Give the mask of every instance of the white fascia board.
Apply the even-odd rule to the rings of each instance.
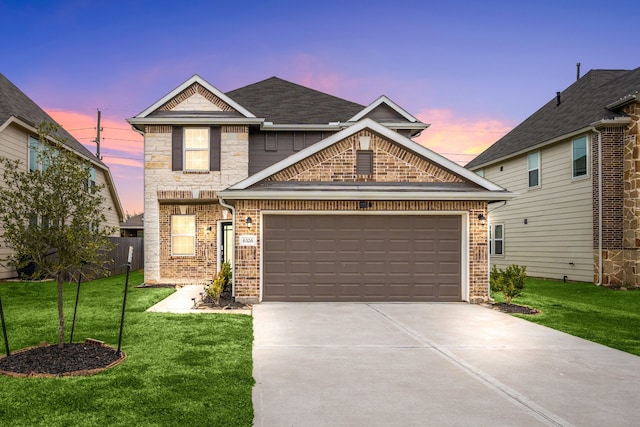
[[[253,114],[236,102],[220,91],[197,74],[195,74],[190,78],[173,90],[152,105],[136,116],[137,117],[145,117],[156,110],[170,100],[193,84],[197,82],[227,104],[246,117],[255,117]]]
[[[380,105],[384,103],[411,122],[418,122],[418,119],[409,113],[397,104],[384,95],[383,95],[370,104],[350,119],[347,121],[352,122],[356,122],[360,120]]]
[[[264,122],[260,125],[262,130],[279,131],[338,131],[345,128],[351,124],[336,122],[337,123],[321,124],[275,124],[271,122]]]
[[[140,118],[136,117],[127,119],[127,122],[132,125],[160,125],[164,124],[171,125],[232,125],[246,124],[249,125],[262,123],[264,119],[258,118],[237,117],[233,118],[203,117],[160,117]]]
[[[631,117],[616,117],[612,119],[602,119],[592,123],[589,125],[595,128],[606,127],[618,127],[625,126],[631,122]]]
[[[315,190],[311,191],[295,190],[225,190],[218,193],[218,196],[226,200],[364,200],[398,201],[411,200],[479,201],[499,201],[510,200],[516,197],[516,193],[504,191],[500,192],[489,191],[471,192],[445,192],[411,191],[407,192],[393,191],[329,191]]]
[[[475,173],[436,153],[410,139],[405,137],[370,118],[366,118],[341,131],[336,133],[313,145],[290,156],[283,160],[235,184],[229,188],[234,190],[245,189],[318,152],[366,128],[416,153],[462,177],[490,191],[504,191],[505,189],[479,176]]]

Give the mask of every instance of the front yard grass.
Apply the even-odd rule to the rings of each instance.
[[[533,307],[543,312],[537,315],[517,315],[524,319],[620,350],[640,356],[640,290],[619,291],[588,283],[576,283],[528,278],[522,295],[514,299],[513,303]],[[493,293],[492,297],[497,301],[505,301],[501,294]]]
[[[13,378],[0,375],[0,425],[23,426],[184,426],[199,425],[222,426],[250,426],[254,420],[251,396],[254,380],[252,376],[252,317],[244,315],[214,314],[180,314],[146,313],[146,309],[171,293],[173,289],[151,288],[134,288],[144,280],[141,271],[131,274],[124,328],[122,348],[128,358],[121,364],[96,375],[87,377],[39,378]],[[45,341],[52,343],[57,341],[56,283],[0,283],[0,290],[12,352]],[[125,277],[121,275],[82,284],[73,342],[83,341],[88,337],[100,340],[115,348],[117,344]],[[66,343],[69,339],[75,296],[76,284],[69,284],[65,287]],[[4,342],[0,354],[4,356]]]

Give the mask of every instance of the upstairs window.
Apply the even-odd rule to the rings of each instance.
[[[356,175],[373,175],[373,150],[357,150],[356,155]]]
[[[50,149],[48,146],[42,143],[36,138],[32,136],[29,136],[29,170],[32,172],[37,170],[44,171],[48,168],[51,156]],[[55,156],[55,150],[52,155]]]
[[[540,187],[540,152],[535,152],[528,155],[528,187],[531,188]]]
[[[189,172],[220,171],[221,155],[221,127],[188,127],[174,126],[172,129],[172,170]]]
[[[185,170],[190,171],[209,171],[209,128],[184,128],[184,162]]]
[[[588,174],[587,136],[583,136],[572,141],[572,175],[574,178],[584,176]]]

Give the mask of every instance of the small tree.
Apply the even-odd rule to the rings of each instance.
[[[490,276],[490,286],[492,292],[501,292],[505,298],[507,304],[511,304],[512,299],[520,295],[525,286],[526,280],[526,266],[519,266],[514,264],[509,266],[505,270],[498,269],[496,265],[493,266]]]
[[[103,186],[91,182],[90,163],[64,147],[64,139],[58,136],[58,126],[51,123],[43,123],[38,126],[39,140],[38,169],[31,171],[21,162],[0,157],[0,164],[4,169],[2,178],[5,185],[0,185],[0,225],[5,245],[14,251],[4,260],[19,269],[32,262],[36,267],[35,277],[54,277],[57,282],[59,327],[58,346],[63,347],[64,337],[63,285],[65,279],[72,279],[82,269],[95,275],[107,275],[102,254],[112,246],[108,238],[116,229],[105,225]]]

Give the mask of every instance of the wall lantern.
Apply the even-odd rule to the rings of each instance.
[[[210,233],[212,231],[212,227],[210,226],[208,226],[205,231],[208,233]]]
[[[251,217],[247,217],[246,220],[246,225],[248,229],[250,229],[252,225],[252,219]]]
[[[480,222],[480,224],[484,226],[486,223],[486,217],[482,213],[478,215],[478,219]]]

